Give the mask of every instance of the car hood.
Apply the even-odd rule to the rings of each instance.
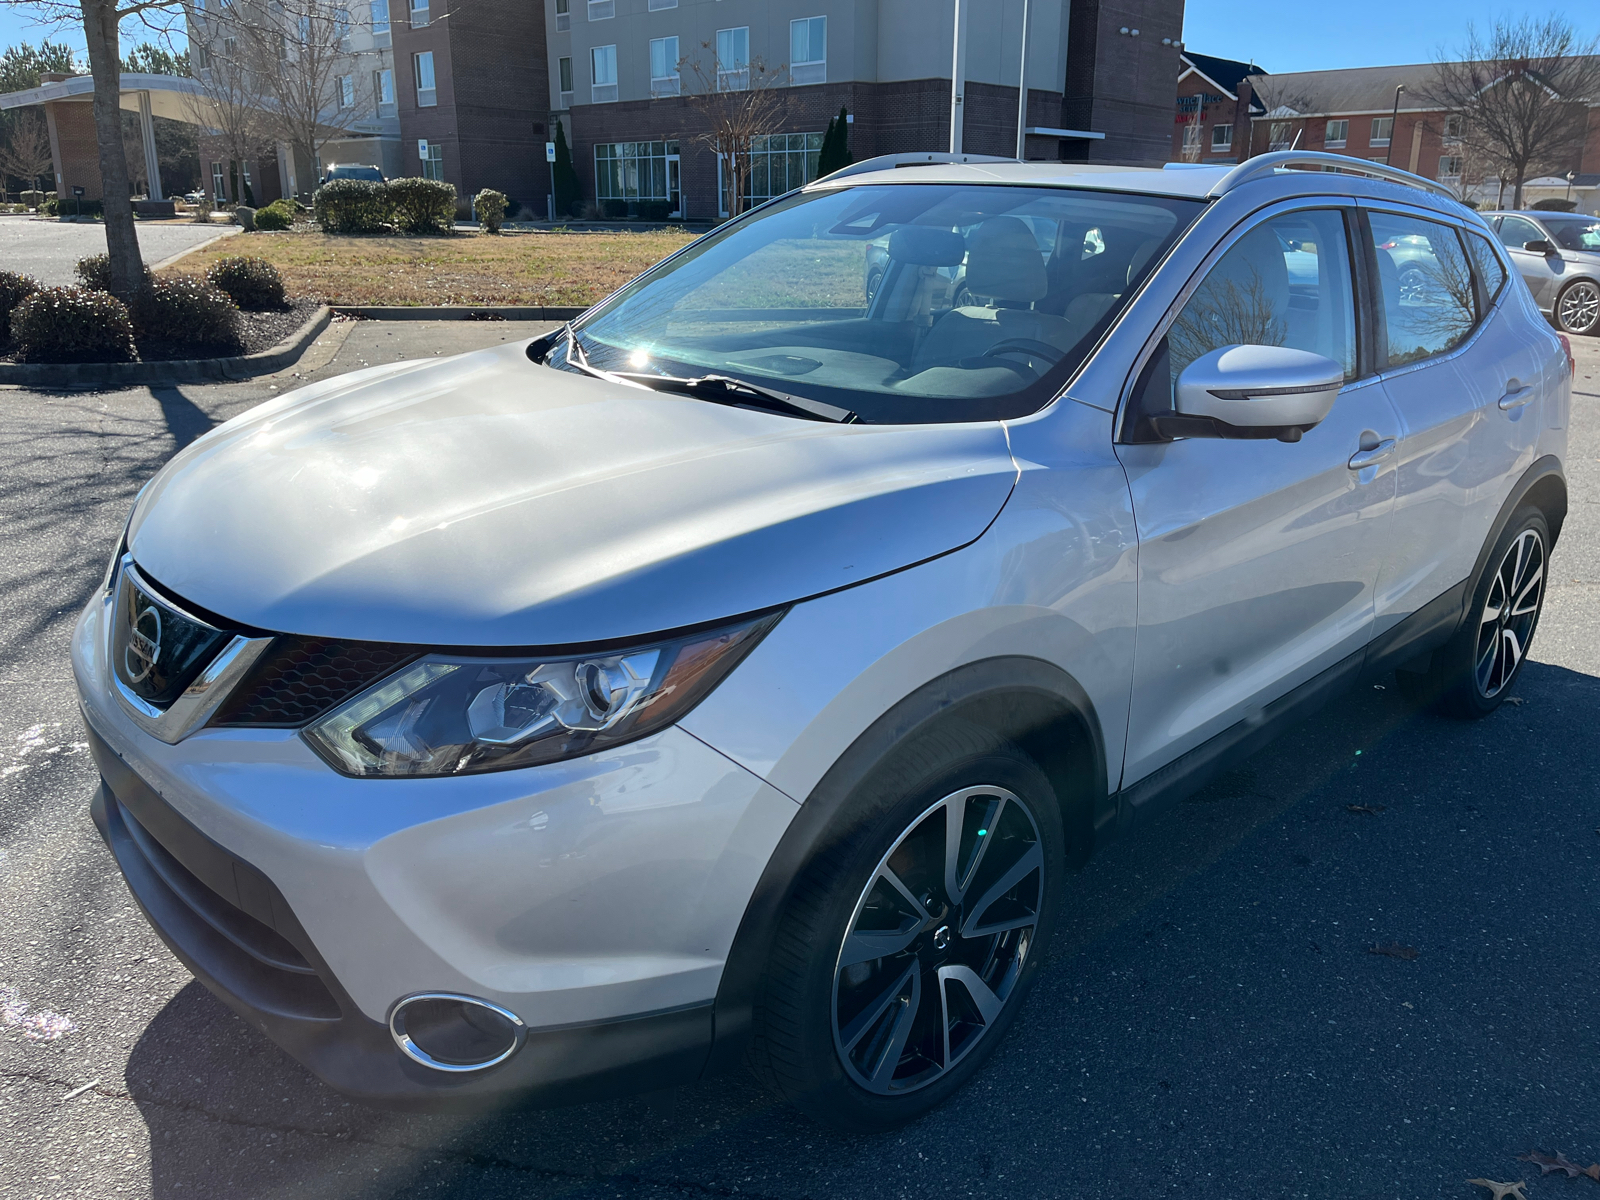
[[[317,636],[465,646],[553,646],[634,637],[757,611],[857,583],[960,547],[978,537],[1004,505],[1018,473],[999,423],[907,426],[832,425],[642,390],[534,365],[515,343],[469,355],[358,371],[275,399],[220,427],[177,454],[145,491],[129,527],[130,552],[148,576],[190,603],[247,627]]]

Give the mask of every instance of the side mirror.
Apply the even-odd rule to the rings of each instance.
[[[1176,412],[1152,418],[1160,435],[1233,439],[1276,439],[1289,442],[1299,441],[1304,431],[1316,426],[1328,415],[1344,382],[1343,368],[1329,357],[1279,346],[1232,345],[1205,354],[1184,369],[1175,386]]]
[[[1555,253],[1555,249],[1549,241],[1544,239],[1536,239],[1525,242],[1523,248],[1527,251],[1548,256]]]

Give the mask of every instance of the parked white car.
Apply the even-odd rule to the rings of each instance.
[[[750,1058],[768,1083],[818,1119],[850,1130],[891,1128],[939,1103],[979,1069],[1013,1021],[1060,921],[1064,872],[1354,681],[1393,671],[1407,695],[1469,718],[1491,713],[1514,686],[1539,620],[1547,562],[1567,509],[1563,469],[1572,364],[1484,221],[1425,181],[1373,164],[1368,178],[1289,167],[1351,164],[1344,156],[1278,153],[1236,167],[1151,170],[989,161],[865,162],[775,201],[695,241],[553,336],[472,354],[364,369],[269,401],[186,447],[145,488],[72,644],[78,687],[102,777],[92,812],[141,907],[177,955],[224,1001],[337,1089],[370,1102],[411,1107],[554,1103],[705,1078]],[[1401,245],[1423,281],[1403,290],[1387,245]],[[867,294],[870,246],[885,266]]]

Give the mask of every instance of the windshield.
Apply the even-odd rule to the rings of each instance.
[[[1553,237],[1562,248],[1575,251],[1600,251],[1600,221],[1590,217],[1565,217],[1555,218],[1543,216],[1543,220]]]
[[[702,238],[681,254],[637,279],[577,327],[585,360],[599,369],[685,377],[724,375],[853,411],[866,423],[952,422],[1016,417],[1036,411],[1052,399],[1164,252],[1204,206],[1196,201],[1071,189],[898,183],[799,193]]]

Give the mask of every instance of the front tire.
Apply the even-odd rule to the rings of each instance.
[[[1600,286],[1589,280],[1578,280],[1568,285],[1558,296],[1555,306],[1556,323],[1563,332],[1575,335],[1587,335],[1595,332],[1600,325]]]
[[[1445,646],[1434,652],[1426,673],[1396,672],[1401,692],[1413,701],[1463,719],[1479,719],[1495,711],[1510,694],[1521,672],[1542,611],[1550,543],[1549,525],[1541,510],[1528,505],[1518,510],[1497,541],[1474,588],[1471,603],[1460,629]]]
[[[847,803],[798,883],[783,916],[757,1010],[753,1062],[764,1082],[819,1122],[847,1132],[881,1131],[902,1125],[937,1106],[975,1074],[1004,1038],[1036,974],[1053,926],[1065,857],[1060,809],[1047,777],[1025,753],[975,727],[951,723],[877,770]]]

